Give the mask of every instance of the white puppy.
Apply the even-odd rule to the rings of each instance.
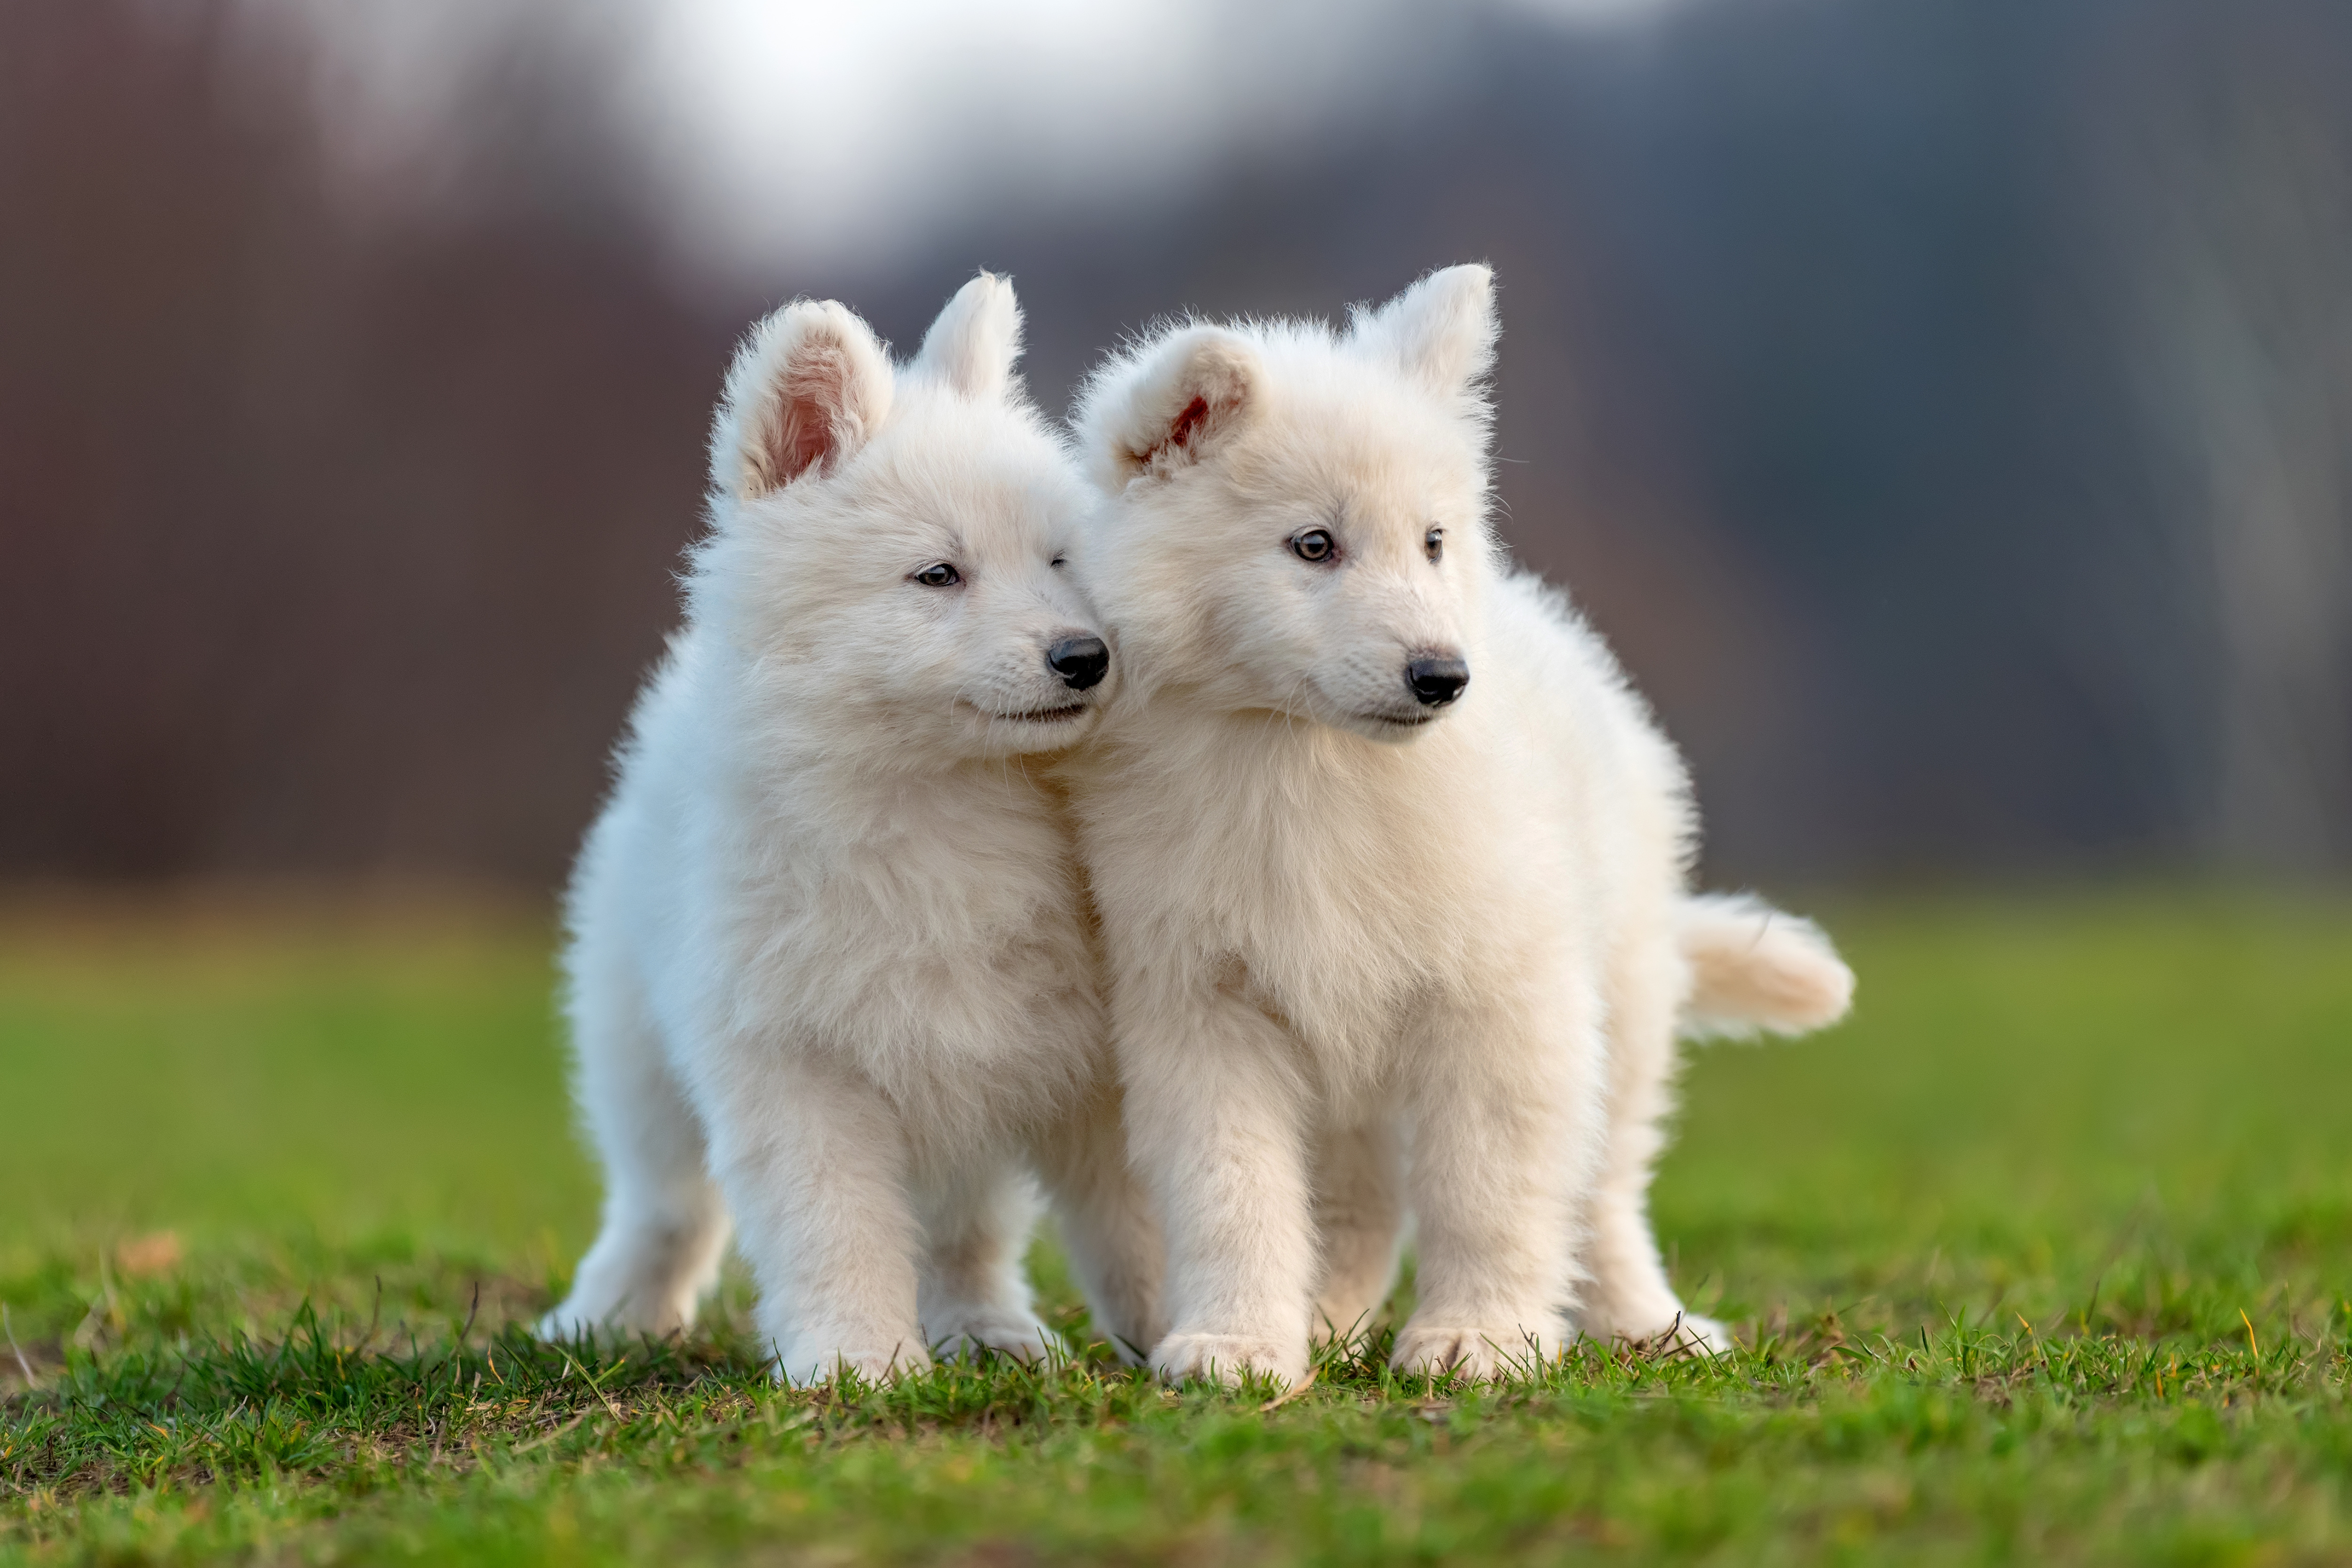
[[[1346,1332],[1375,1310],[1391,1284],[1403,1212],[1418,1224],[1418,1308],[1396,1336],[1396,1363],[1487,1375],[1553,1354],[1570,1330],[1637,1338],[1713,1330],[1685,1316],[1659,1263],[1644,1210],[1682,1014],[1710,1029],[1810,1027],[1842,1012],[1852,979],[1816,932],[1756,904],[1685,897],[1695,822],[1683,767],[1601,643],[1555,593],[1507,568],[1488,524],[1486,371],[1496,330],[1486,268],[1440,271],[1339,337],[1318,324],[1194,325],[1163,331],[1107,362],[1081,392],[1076,424],[1108,506],[1093,528],[1081,572],[1110,625],[1126,686],[1095,740],[1067,761],[1103,933],[1133,1154],[1167,1228],[1170,1333],[1151,1357],[1163,1375],[1303,1375],[1314,1328]]]
[[[761,1294],[758,1322],[791,1380],[919,1368],[940,1345],[1037,1354],[1050,1343],[1022,1273],[1038,1176],[1055,1198],[1071,1258],[1103,1332],[1144,1347],[1158,1335],[1159,1237],[1126,1168],[1090,936],[1064,805],[1036,759],[1085,736],[1109,690],[1108,652],[1065,560],[1091,496],[1011,377],[1021,320],[1010,285],[983,273],[947,305],[912,363],[897,369],[864,322],[835,302],[788,305],[753,331],[731,367],[713,434],[709,534],[692,557],[684,626],[636,709],[613,797],[584,846],[571,894],[570,1001],[580,1103],[607,1174],[603,1231],[544,1333],[681,1328],[715,1277],[731,1212]]]

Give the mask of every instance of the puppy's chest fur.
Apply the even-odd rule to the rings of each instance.
[[[911,1115],[946,1122],[1041,1119],[1069,1101],[1097,1066],[1103,1031],[1092,945],[1067,829],[1052,800],[1029,782],[995,768],[851,789],[805,779],[768,812],[761,872],[741,881],[738,932],[754,954],[746,972],[776,1009],[795,1046],[847,1060]]]
[[[1265,716],[1192,716],[1179,722],[1164,712],[1107,744],[1086,773],[1084,838],[1091,883],[1123,975],[1174,960],[1204,984],[1272,1019],[1303,1046],[1328,1088],[1343,1095],[1374,1087],[1433,1005],[1477,988],[1490,969],[1519,961],[1513,934],[1478,929],[1476,910],[1514,871],[1498,860],[1453,737],[1433,735],[1405,749]]]

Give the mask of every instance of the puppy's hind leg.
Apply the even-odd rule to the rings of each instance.
[[[1316,1305],[1316,1333],[1335,1341],[1352,1342],[1368,1334],[1396,1281],[1402,1233],[1402,1171],[1395,1130],[1383,1121],[1325,1133],[1318,1143],[1313,1175],[1316,1218],[1322,1256],[1322,1279]]]
[[[1059,1342],[1034,1311],[1024,1257],[1040,1207],[1034,1187],[1027,1175],[1009,1160],[981,1170],[949,1173],[918,1206],[926,1242],[918,1291],[918,1314],[924,1337],[938,1355],[953,1357],[980,1346],[1030,1361],[1041,1359]]]
[[[1730,1348],[1729,1333],[1720,1324],[1685,1311],[1668,1278],[1648,1218],[1648,1196],[1656,1159],[1664,1148],[1679,1060],[1675,1019],[1689,977],[1669,930],[1659,929],[1627,940],[1615,955],[1610,979],[1610,1121],[1603,1165],[1586,1211],[1585,1263],[1590,1277],[1579,1324],[1589,1337],[1641,1342],[1667,1340],[1712,1354]]]
[[[1118,1093],[1107,1084],[1066,1124],[1042,1138],[1036,1158],[1053,1204],[1070,1266],[1089,1304],[1094,1333],[1108,1341],[1123,1362],[1141,1365],[1168,1330],[1162,1301],[1165,1248],[1156,1214],[1129,1161]]]
[[[614,975],[578,974],[571,1009],[577,1056],[575,1090],[584,1123],[604,1164],[606,1187],[600,1237],[581,1262],[568,1298],[540,1321],[539,1333],[558,1339],[604,1329],[667,1334],[689,1325],[701,1298],[715,1282],[730,1229],[724,1202],[708,1173],[703,1135],[632,985]]]

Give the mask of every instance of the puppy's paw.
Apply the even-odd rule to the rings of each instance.
[[[1634,1339],[1634,1343],[1654,1353],[1695,1354],[1711,1357],[1725,1354],[1736,1348],[1736,1341],[1729,1328],[1718,1321],[1685,1311],[1649,1333]]]
[[[627,1339],[645,1333],[658,1337],[684,1332],[690,1317],[674,1304],[657,1302],[654,1312],[633,1311],[635,1297],[624,1292],[617,1301],[577,1291],[535,1322],[533,1332],[543,1340],[562,1342],[582,1339]]]
[[[934,1355],[941,1360],[965,1358],[981,1347],[1034,1364],[1060,1352],[1063,1346],[1054,1331],[1030,1312],[982,1306],[975,1306],[942,1314],[942,1322],[925,1324]]]
[[[814,1386],[835,1383],[849,1375],[867,1384],[877,1385],[926,1373],[933,1364],[928,1352],[919,1345],[887,1350],[840,1348],[818,1356],[805,1353],[779,1359],[773,1369],[778,1383],[796,1386]]]
[[[1248,1375],[1257,1375],[1286,1386],[1296,1385],[1307,1376],[1307,1351],[1304,1343],[1292,1344],[1269,1338],[1179,1332],[1162,1340],[1150,1357],[1151,1366],[1162,1380],[1174,1385],[1195,1379],[1234,1387]]]
[[[1586,1312],[1582,1327],[1583,1334],[1595,1340],[1622,1342],[1655,1354],[1719,1356],[1736,1348],[1736,1341],[1727,1324],[1684,1309],[1677,1303],[1667,1303],[1636,1313]]]
[[[593,1339],[603,1325],[567,1301],[546,1313],[533,1324],[533,1334],[544,1341],[565,1343]]]
[[[1401,1371],[1432,1376],[1452,1375],[1480,1382],[1498,1382],[1536,1375],[1559,1353],[1554,1334],[1512,1323],[1457,1326],[1411,1322],[1398,1333],[1391,1364]]]

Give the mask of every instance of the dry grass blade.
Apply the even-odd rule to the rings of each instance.
[[[1257,1408],[1260,1414],[1269,1413],[1299,1398],[1317,1384],[1320,1372],[1320,1366],[1310,1366],[1305,1377],[1275,1397],[1261,1404]]]
[[[552,1442],[577,1427],[593,1415],[594,1411],[583,1411],[571,1419],[530,1440],[516,1445],[508,1450],[509,1456],[517,1456],[533,1451]]]
[[[562,1351],[562,1357],[567,1365],[578,1374],[616,1422],[626,1422],[623,1414],[601,1387],[595,1378],[591,1376],[569,1351]]]
[[[34,1386],[36,1382],[34,1371],[13,1333],[13,1325],[6,1302],[0,1302],[0,1331],[5,1331],[11,1350],[28,1389]]]

